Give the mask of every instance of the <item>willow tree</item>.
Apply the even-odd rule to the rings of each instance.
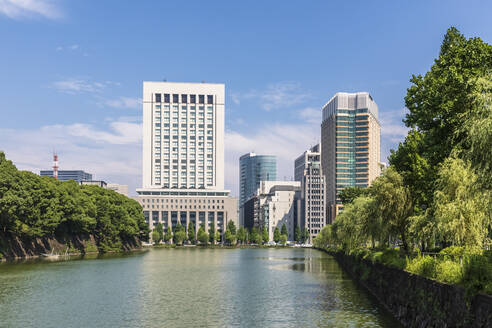
[[[452,157],[445,160],[438,173],[437,185],[437,189],[435,193],[435,206],[434,215],[437,221],[438,230],[446,242],[459,246],[482,246],[487,236],[488,228],[490,223],[486,214],[485,200],[482,196],[482,194],[477,188],[477,176],[471,168],[470,164],[461,159]]]
[[[389,238],[400,240],[405,251],[409,252],[409,229],[411,222],[410,218],[413,213],[413,203],[409,188],[404,184],[402,176],[391,166],[384,171],[382,175],[373,181],[371,188],[371,194],[375,201],[377,207],[376,211],[377,215],[380,219],[381,233],[382,239],[387,239],[389,244]]]

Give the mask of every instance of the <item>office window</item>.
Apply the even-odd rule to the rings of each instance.
[[[177,94],[173,94],[173,103],[178,103],[179,101],[179,95]]]
[[[190,103],[194,103],[192,104],[196,103],[196,95],[190,95]],[[194,110],[195,108],[193,107],[190,109]]]
[[[164,94],[164,101],[165,103],[169,103],[170,101],[170,94]]]
[[[155,102],[160,103],[161,101],[161,94],[155,94]]]
[[[199,95],[199,104],[204,104],[204,95]]]
[[[181,97],[181,102],[183,103],[187,103],[187,95],[186,94],[182,94]]]
[[[207,104],[213,104],[213,95],[207,95]]]

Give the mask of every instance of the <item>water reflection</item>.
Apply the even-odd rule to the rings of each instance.
[[[308,249],[155,249],[145,252],[120,255],[91,256],[47,263],[42,260],[0,264],[0,308],[2,312],[2,322],[0,326],[79,327],[159,327],[167,326],[199,327],[398,327],[396,323],[376,306],[374,302],[343,273],[334,259],[323,253]]]

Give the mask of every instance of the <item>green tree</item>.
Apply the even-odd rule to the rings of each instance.
[[[287,228],[285,224],[283,224],[281,228],[281,234],[284,235],[288,235],[288,233]]]
[[[279,227],[275,227],[274,231],[273,238],[276,244],[277,243],[280,241],[280,232],[278,228]]]
[[[410,235],[409,237],[410,218],[413,213],[413,202],[408,187],[404,185],[402,176],[391,166],[384,171],[382,175],[373,181],[371,188],[371,193],[377,205],[376,214],[381,220],[379,225],[385,229],[382,233],[381,241],[391,236],[394,240],[399,239],[405,251],[409,252],[409,247]]]
[[[457,246],[475,246],[482,247],[487,236],[491,221],[486,212],[486,205],[482,193],[477,192],[476,188],[477,184],[477,176],[472,170],[470,165],[461,159],[455,158],[446,159],[438,172],[437,189],[435,193],[435,215],[437,222],[438,230],[444,239]]]
[[[210,243],[215,244],[215,235],[216,229],[215,231],[215,226],[216,225],[212,224],[209,229],[209,239]]]
[[[184,244],[183,243],[186,239],[186,233],[184,227],[178,222],[175,227],[174,230],[173,239],[175,244],[180,245]]]
[[[227,230],[228,230],[232,233],[230,234],[236,235],[237,231],[236,232],[236,227],[234,221],[230,220],[227,224]]]
[[[356,186],[352,186],[354,187],[347,187],[338,193],[338,196],[344,205],[346,205],[350,203],[356,198],[364,195],[367,194],[367,189]]]
[[[281,234],[280,238],[280,242],[283,246],[284,245],[288,242],[287,241],[288,238],[286,234]]]
[[[216,231],[215,234],[214,238],[215,242],[220,242],[221,240],[221,235],[219,231]]]
[[[236,243],[236,235],[232,234],[232,233],[229,229],[227,230],[226,231],[224,237],[226,243],[230,245],[235,245]]]
[[[262,237],[257,227],[253,227],[251,231],[250,238],[250,240],[252,243],[260,245],[262,242]]]
[[[195,225],[193,221],[190,221],[188,225],[188,239],[191,244],[195,244],[196,240],[195,233]]]
[[[301,231],[299,227],[299,226],[296,225],[295,230],[295,234],[294,232],[295,237],[295,241],[298,243],[302,242],[301,241]]]
[[[242,244],[246,242],[246,231],[244,227],[240,227],[237,232],[237,237],[238,241]]]
[[[166,234],[164,236],[164,240],[167,244],[173,237],[172,232],[170,227],[169,229],[168,227]]]
[[[262,235],[262,239],[264,243],[268,243],[269,241],[269,234],[266,226],[263,227]]]
[[[406,107],[409,112],[404,121],[407,126],[420,132],[418,138],[413,135],[408,135],[415,140],[404,141],[403,146],[418,149],[421,159],[411,154],[403,156],[408,151],[402,151],[401,159],[392,159],[392,163],[400,173],[406,164],[401,160],[406,157],[411,159],[408,165],[417,166],[418,170],[408,175],[404,173],[405,182],[410,184],[413,178],[419,182],[410,187],[412,192],[416,191],[418,195],[413,195],[420,207],[429,208],[432,204],[434,193],[434,184],[439,166],[463,140],[467,138],[469,130],[460,128],[465,120],[476,111],[476,106],[470,100],[469,96],[477,90],[476,80],[492,70],[492,46],[484,42],[479,38],[466,39],[456,28],[451,27],[447,32],[442,43],[439,55],[429,71],[423,76],[412,76],[405,100]],[[417,141],[417,145],[410,144]]]
[[[308,229],[306,228],[304,228],[301,233],[301,243],[305,244],[307,240],[308,242],[309,236],[310,234]]]
[[[155,245],[159,244],[160,240],[160,235],[158,231],[156,230],[158,229],[154,229],[152,232],[152,239]]]
[[[209,236],[207,232],[205,232],[205,229],[203,225],[201,225],[199,229],[197,234],[198,240],[201,244],[206,245],[208,244]]]

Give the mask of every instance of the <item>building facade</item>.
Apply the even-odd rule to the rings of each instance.
[[[84,181],[81,181],[80,184],[83,185],[95,185],[106,189],[107,187],[107,183],[105,181],[99,180],[88,180]]]
[[[108,189],[112,190],[128,197],[128,185],[125,185],[108,183],[106,187]]]
[[[295,223],[299,218],[296,217],[295,202],[296,195],[300,189],[300,182],[296,181],[261,181],[260,186],[257,190],[256,195],[246,202],[246,214],[252,211],[252,217],[245,215],[245,222],[253,222],[253,226],[257,227],[261,230],[266,226],[269,236],[269,240],[272,242],[275,228],[281,229],[285,223],[288,233],[288,240],[294,240]]]
[[[352,186],[367,187],[374,179],[380,175],[380,124],[378,120],[378,107],[369,93],[365,92],[355,93],[337,93],[323,106],[322,113],[321,136],[321,164],[326,184],[327,219],[330,224],[343,207],[337,195],[346,187]]]
[[[294,171],[295,180],[301,182],[298,207],[300,214],[300,222],[296,224],[302,229],[306,228],[309,233],[308,241],[310,244],[326,224],[326,192],[325,177],[322,171],[321,164],[321,148],[319,143],[306,151],[295,160]]]
[[[137,199],[143,207],[145,217],[152,229],[159,221],[167,228],[175,226],[179,222],[187,227],[189,222],[196,222],[196,232],[200,224],[215,225],[216,230],[223,231],[228,221],[233,220],[237,224],[237,199],[229,197],[229,191],[224,189],[224,108],[225,84],[160,82],[143,82],[143,172],[142,188],[137,189]]]
[[[257,191],[260,186],[260,181],[275,181],[277,178],[277,172],[276,157],[271,155],[258,155],[254,153],[248,153],[240,157],[240,170],[239,174],[240,178],[240,194],[239,201],[241,224],[245,226],[244,217],[244,205],[251,197],[255,196]]]
[[[84,172],[83,170],[59,170],[58,173],[58,180],[63,181],[73,180],[79,183],[83,181],[88,181],[92,180],[92,174]],[[40,172],[40,176],[44,176],[53,177],[53,170],[41,170]]]

